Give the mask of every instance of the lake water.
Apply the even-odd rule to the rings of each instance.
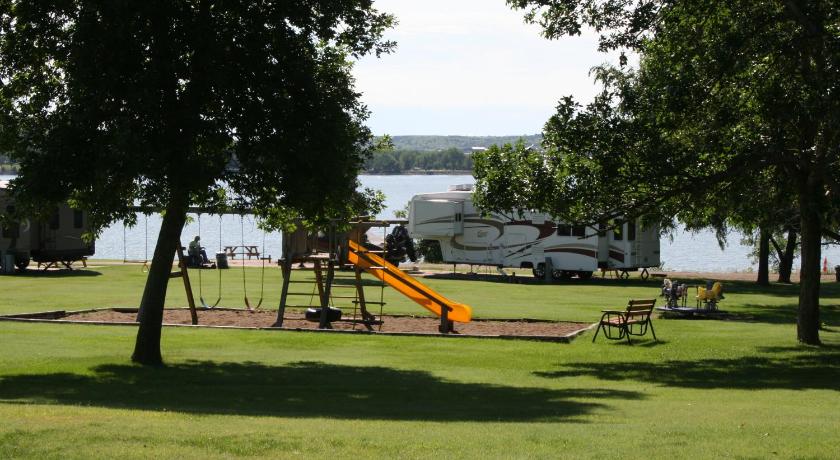
[[[695,233],[678,230],[674,234],[663,236],[661,242],[661,258],[667,270],[723,272],[755,270],[756,266],[749,256],[751,248],[740,244],[741,236],[736,232],[730,233],[727,247],[721,250],[712,231],[703,231]],[[192,215],[192,222],[188,223],[181,238],[185,244],[200,232],[203,244],[211,254],[225,246],[245,244],[265,247],[264,253],[279,257],[282,237],[277,233],[265,234],[257,228],[255,220],[252,216],[200,216]],[[138,225],[133,228],[125,228],[120,222],[105,229],[96,243],[96,254],[93,258],[140,260],[150,259],[161,221],[159,215],[152,215],[147,218],[141,215],[138,220]],[[360,177],[363,186],[382,190],[387,195],[386,208],[379,218],[394,218],[394,212],[404,208],[413,195],[420,193],[445,191],[449,185],[474,183],[474,179],[468,175],[442,175],[390,176],[364,175]],[[831,246],[824,248],[824,257],[828,258],[829,267],[840,263],[840,247]],[[0,180],[9,180],[10,176],[0,176]]]

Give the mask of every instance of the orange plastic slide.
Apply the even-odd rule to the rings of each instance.
[[[368,251],[357,243],[350,239],[348,255],[349,262],[366,271],[430,311],[439,316],[441,315],[441,306],[444,305],[449,308],[448,319],[452,321],[465,323],[471,321],[471,307],[449,300],[411,276],[407,275],[378,255]]]

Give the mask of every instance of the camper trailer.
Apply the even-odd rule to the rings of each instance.
[[[94,254],[95,247],[93,242],[85,242],[81,236],[90,229],[87,216],[83,211],[72,209],[66,204],[57,207],[47,221],[38,221],[26,218],[19,221],[12,220],[10,216],[14,213],[14,203],[7,193],[8,182],[0,181],[0,266],[11,260],[18,269],[23,270],[29,265],[30,259],[40,263],[62,263],[68,266],[73,262]],[[10,272],[12,267],[3,267],[5,272]]]
[[[588,279],[598,268],[631,271],[659,265],[659,231],[655,226],[645,228],[632,221],[604,224],[599,229],[561,222],[545,214],[526,212],[522,215],[506,216],[497,213],[483,214],[473,206],[471,186],[457,186],[446,192],[421,194],[413,197],[409,207],[409,233],[414,238],[440,241],[443,258],[445,262],[518,268],[531,268],[536,276],[543,276],[546,263],[549,259],[553,278],[579,277]]]

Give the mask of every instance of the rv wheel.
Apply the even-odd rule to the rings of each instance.
[[[26,259],[18,259],[14,262],[19,271],[25,271],[28,266],[30,262],[28,258]]]
[[[577,272],[578,277],[583,280],[588,280],[592,278],[593,274],[593,272],[589,271],[580,271],[582,272]]]
[[[572,278],[573,274],[572,272],[561,270],[553,270],[552,273],[552,278],[555,280],[568,280]]]
[[[540,279],[544,278],[545,272],[545,266],[543,263],[539,263],[536,267],[532,269],[533,276]]]

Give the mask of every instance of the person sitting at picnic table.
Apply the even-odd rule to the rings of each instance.
[[[195,236],[194,240],[189,243],[188,255],[192,258],[194,258],[199,261],[199,264],[207,264],[208,260],[205,248],[200,245],[200,236]]]

